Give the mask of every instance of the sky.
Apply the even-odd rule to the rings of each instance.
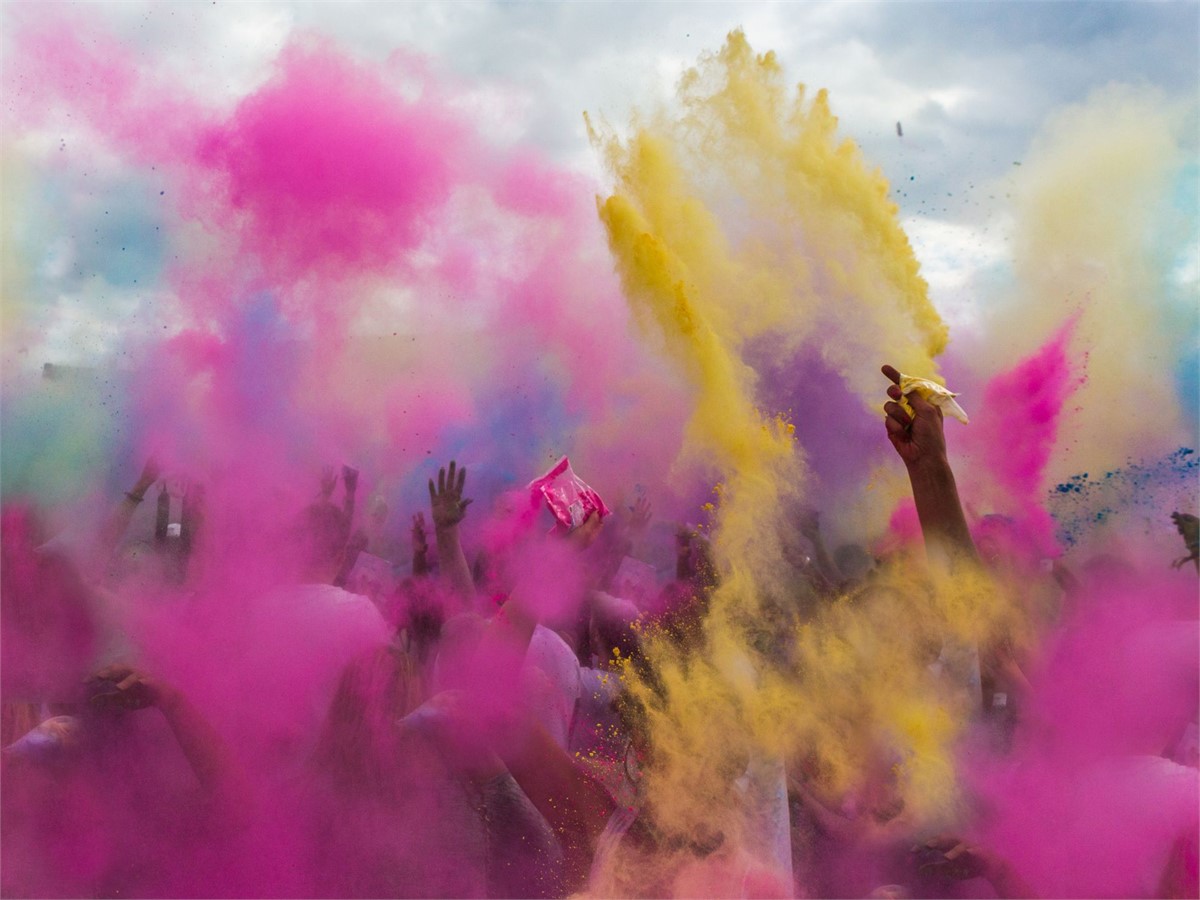
[[[1194,3],[1024,2],[594,3],[459,2],[455,3],[150,3],[55,4],[56,10],[86,28],[100,28],[165,72],[176,73],[211,104],[233,103],[265,80],[279,51],[300,34],[320,34],[354,57],[378,64],[398,50],[423,56],[438,77],[458,84],[454,97],[497,143],[529,144],[601,185],[605,177],[599,156],[588,140],[583,113],[626,128],[633,112],[669,102],[679,77],[703,52],[717,49],[731,29],[742,28],[756,52],[776,51],[790,81],[828,90],[842,129],[887,176],[937,309],[955,326],[969,329],[977,319],[990,277],[1008,259],[1013,175],[1046,117],[1114,81],[1153,87],[1169,102],[1191,107],[1183,149],[1196,152],[1195,97],[1200,64],[1200,6]],[[48,278],[46,302],[64,312],[42,330],[43,342],[23,357],[31,364],[84,362],[104,352],[137,301],[130,273],[110,272],[104,303],[63,299],[81,288],[52,277],[74,249],[53,233],[25,234],[11,190],[5,235],[10,247],[36,247],[35,271]],[[19,126],[5,138],[11,187],[14,159],[41,168],[57,151],[78,154],[82,147],[59,121],[47,130]],[[85,213],[95,202],[94,187],[62,170],[38,187],[56,207]],[[88,163],[113,179],[112,202],[124,205],[127,223],[143,214],[128,171],[98,151]],[[29,18],[38,4],[8,3],[1,12],[6,55],[12,62],[14,25]],[[122,226],[110,226],[90,252],[109,257],[129,238]],[[1199,268],[1194,255],[1181,264],[1193,285]]]

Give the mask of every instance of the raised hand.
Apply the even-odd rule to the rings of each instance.
[[[967,880],[978,877],[987,877],[993,867],[993,862],[989,855],[981,849],[950,835],[940,835],[912,849],[917,856],[920,871],[950,880]]]
[[[943,414],[940,408],[928,402],[915,391],[907,395],[907,400],[915,414],[910,417],[897,401],[901,400],[900,374],[893,366],[883,365],[882,372],[894,383],[886,389],[891,400],[884,405],[886,416],[885,423],[889,439],[898,454],[908,467],[920,466],[928,463],[944,463],[946,459],[946,447],[944,433]]]
[[[227,805],[235,823],[239,810],[244,811],[249,793],[244,774],[236,763],[220,736],[190,703],[182,692],[125,663],[119,663],[103,668],[86,680],[91,708],[99,712],[118,713],[155,707],[164,715],[182,751],[202,785],[216,796],[223,808]]]
[[[88,679],[86,683],[89,693],[89,704],[94,710],[106,712],[119,712],[143,709],[152,706],[162,707],[168,704],[174,695],[172,689],[143,672],[123,663],[118,663],[103,668]]]
[[[1200,570],[1200,519],[1193,515],[1179,512],[1172,512],[1171,517],[1184,541],[1189,554],[1172,562],[1172,568],[1179,568],[1190,561],[1195,562],[1198,570]]]
[[[1027,898],[1038,896],[1006,860],[986,848],[975,845],[951,835],[940,835],[912,849],[920,872],[947,880],[961,881],[981,877],[990,882],[999,897]]]
[[[567,541],[573,544],[579,549],[587,548],[595,541],[604,523],[599,513],[593,510],[583,522],[566,535]]]
[[[435,528],[439,530],[452,528],[461,522],[465,516],[467,507],[473,500],[462,498],[466,475],[465,467],[456,470],[456,463],[452,460],[447,468],[440,468],[436,488],[432,478],[428,482],[432,517]]]
[[[161,477],[161,469],[154,457],[148,457],[138,478],[131,490],[125,496],[135,505],[143,500],[146,492]]]
[[[347,465],[342,465],[342,477],[345,490],[348,494],[353,494],[357,487],[359,474],[358,470]]]

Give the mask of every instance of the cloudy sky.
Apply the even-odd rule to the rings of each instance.
[[[496,139],[532,142],[563,163],[601,179],[601,167],[587,139],[582,114],[586,111],[618,124],[628,122],[631,111],[669,101],[679,75],[704,52],[719,48],[729,30],[741,27],[755,50],[777,52],[790,80],[826,89],[844,130],[886,174],[938,306],[952,322],[971,320],[973,275],[1005,258],[1008,189],[1024,153],[1048,116],[1113,81],[1154,86],[1170,100],[1194,107],[1200,70],[1200,3],[1082,2],[541,3],[539,2],[241,2],[62,4],[55,7],[109,31],[155,64],[182,74],[204,97],[233,103],[267,78],[278,51],[296,34],[320,33],[362,59],[381,61],[398,48],[421,52],[440,75],[461,82],[463,96]],[[59,138],[18,135],[22,154],[50,153]],[[0,13],[9,25],[34,4],[9,3]],[[1188,151],[1197,150],[1193,126]]]
[[[632,107],[670,96],[679,75],[703,51],[718,49],[730,29],[741,27],[756,50],[775,50],[794,81],[828,89],[846,130],[892,175],[920,166],[962,182],[997,175],[1019,155],[1046,114],[1112,81],[1154,84],[1170,94],[1195,95],[1200,69],[1200,7],[1195,3],[1109,2],[819,2],[803,3],[446,2],[88,3],[80,12],[103,20],[124,39],[176,62],[211,94],[241,95],[267,76],[272,58],[296,32],[326,34],[363,58],[381,60],[400,46],[427,54],[439,68],[480,83],[480,104],[503,104],[503,112],[530,140],[584,167],[593,163],[580,116],[585,110],[623,121]],[[905,142],[895,141],[895,121],[905,122]]]

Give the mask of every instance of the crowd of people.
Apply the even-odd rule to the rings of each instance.
[[[206,566],[220,545],[201,486],[187,485],[177,518],[155,463],[149,463],[95,540],[101,551],[83,557],[45,533],[34,505],[9,503],[3,513],[3,744],[0,893],[6,896],[560,897],[565,896],[1037,896],[1048,889],[1015,860],[971,837],[986,810],[968,804],[948,832],[934,833],[910,814],[890,778],[893,762],[883,754],[848,784],[830,776],[803,745],[776,757],[753,749],[704,775],[729,787],[715,796],[745,808],[745,829],[678,831],[648,799],[643,785],[674,761],[654,737],[649,697],[667,695],[653,649],[667,647],[677,660],[703,651],[710,597],[725,575],[700,528],[675,528],[675,576],[664,583],[643,557],[653,510],[646,496],[608,515],[602,504],[547,536],[520,514],[523,529],[481,547],[469,547],[461,526],[471,513],[468,472],[452,461],[428,480],[429,507],[412,513],[409,543],[389,531],[386,504],[357,505],[358,471],[322,472],[316,499],[292,517],[280,540],[290,577],[223,618],[183,606],[155,610],[207,644],[162,672],[136,635],[111,626],[133,597],[221,580]],[[898,371],[887,366],[886,434],[908,474],[929,570],[992,573],[1022,610],[1023,636],[993,635],[956,669],[949,641],[929,647],[930,678],[958,679],[971,699],[970,723],[998,759],[1010,751],[1040,688],[1031,663],[1039,635],[1084,598],[1086,577],[1056,562],[1033,573],[1017,564],[1002,518],[972,528],[959,499],[939,408],[916,393],[902,397]],[[799,509],[779,542],[796,587],[760,628],[763,657],[782,667],[804,667],[803,650],[789,642],[796,626],[870,593],[887,561],[858,543],[828,549],[817,512]],[[1162,812],[1165,836],[1147,852],[1145,883],[1112,882],[1111,895],[1197,896],[1198,823]],[[1177,784],[1196,783],[1196,699],[1184,692],[1180,716],[1157,758]],[[153,539],[129,541],[130,522],[148,499],[157,502]],[[1097,561],[1091,576],[1123,578],[1118,561]],[[1103,859],[1077,859],[1075,865],[1103,869]]]

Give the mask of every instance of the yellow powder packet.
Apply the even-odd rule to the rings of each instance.
[[[902,391],[901,406],[910,416],[915,415],[906,398],[908,394],[915,392],[933,405],[941,407],[945,414],[952,416],[965,424],[970,423],[967,414],[955,400],[957,394],[930,380],[901,374],[899,385]]]

